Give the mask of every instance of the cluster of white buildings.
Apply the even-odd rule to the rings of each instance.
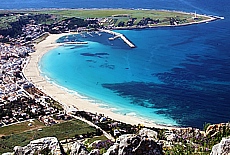
[[[23,46],[14,46],[2,44],[0,44],[0,94],[0,101],[7,100],[12,101],[18,98],[17,97],[17,96],[23,93],[23,88],[28,86],[31,85],[23,76],[22,71],[23,68],[26,64],[27,59],[26,57],[29,52],[34,52],[31,48]]]
[[[29,24],[25,25],[22,29],[23,34],[22,34],[20,39],[25,41],[25,43],[29,43],[26,41],[33,41],[42,36],[45,32],[44,28],[45,29],[48,29],[48,26],[45,26],[47,27],[40,25]]]
[[[33,118],[34,116],[38,117],[39,116],[41,117],[40,121],[41,121],[48,125],[57,124],[51,116],[55,114],[59,118],[59,111],[57,108],[51,107],[49,102],[51,99],[37,89],[32,87],[33,86],[24,76],[22,72],[23,69],[27,63],[29,58],[27,54],[35,51],[29,47],[17,45],[14,46],[6,44],[0,43],[0,109],[2,109],[0,116],[0,126],[7,125],[14,123],[16,123]],[[34,89],[32,94],[28,93],[25,89],[27,88]],[[8,104],[12,102],[14,104]],[[62,116],[60,119],[63,119]]]
[[[1,108],[0,115],[0,126],[9,125],[13,123],[16,123],[37,117],[41,118],[40,121],[47,125],[50,125],[58,123],[53,120],[54,114],[57,119],[69,119],[65,114],[60,113],[62,110],[57,109],[55,106],[50,105],[55,101],[49,97],[38,89],[32,86],[34,85],[26,79],[23,74],[23,69],[27,63],[29,58],[28,54],[35,51],[27,46],[14,45],[14,46],[6,44],[0,43],[0,110]]]
[[[13,43],[11,44],[22,45],[28,45],[33,46],[32,42],[30,41],[33,41],[44,35],[44,34],[48,32],[45,32],[45,29],[48,29],[48,26],[37,25],[33,24],[27,24],[22,27],[22,33],[21,35],[14,38],[10,38],[9,41]]]

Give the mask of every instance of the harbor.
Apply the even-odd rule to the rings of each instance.
[[[135,48],[135,46],[131,41],[126,38],[126,36],[120,33],[115,32],[110,30],[106,30],[100,29],[101,33],[102,32],[108,33],[114,35],[114,37],[110,37],[109,40],[115,40],[117,38],[121,38],[129,47],[134,48]]]

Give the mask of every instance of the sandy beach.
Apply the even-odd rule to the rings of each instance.
[[[131,124],[133,125],[142,124],[149,127],[164,128],[175,128],[162,125],[155,124],[146,120],[141,119],[134,116],[130,116],[117,114],[112,112],[111,110],[99,107],[98,105],[91,102],[90,100],[82,98],[80,95],[75,95],[68,92],[61,88],[56,85],[52,84],[49,82],[42,76],[40,74],[38,66],[39,61],[44,54],[49,51],[61,45],[54,42],[59,38],[63,36],[69,35],[71,35],[67,33],[64,33],[60,34],[51,34],[43,41],[36,45],[35,46],[36,52],[30,54],[30,59],[28,63],[24,69],[23,72],[26,78],[31,82],[38,88],[51,97],[62,104],[67,110],[70,106],[74,105],[76,107],[80,110],[86,111],[88,112],[104,114],[106,116],[115,120]]]
[[[155,124],[153,119],[153,121],[144,120],[135,116],[131,116],[118,114],[113,112],[109,109],[103,108],[96,104],[92,102],[93,101],[86,98],[88,97],[83,97],[77,94],[78,93],[75,94],[71,93],[56,85],[51,83],[44,78],[40,73],[39,68],[39,62],[43,55],[47,52],[61,45],[62,44],[55,43],[57,39],[63,36],[71,35],[73,33],[64,33],[60,34],[49,34],[49,36],[43,41],[35,45],[36,52],[30,54],[30,59],[23,71],[24,76],[38,88],[41,90],[49,96],[60,103],[64,106],[65,110],[67,110],[74,105],[77,108],[81,111],[85,111],[93,113],[98,113],[103,114],[108,117],[121,122],[132,124],[132,125],[143,124],[144,126],[160,128],[178,128],[176,127],[171,127],[163,125]],[[176,26],[182,26],[201,23],[217,20],[213,17],[210,17],[206,20],[201,21],[177,25],[173,25]],[[209,16],[201,15],[197,15],[200,16],[208,17]],[[172,25],[166,25],[170,27]]]

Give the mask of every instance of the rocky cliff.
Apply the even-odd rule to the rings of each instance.
[[[61,148],[61,144],[60,146],[59,142],[56,137],[45,137],[47,138],[43,138],[31,141],[28,145],[23,147],[19,146],[15,146],[14,149],[14,154],[17,155],[23,155],[28,154],[26,155],[42,154],[46,154],[47,152],[51,152],[53,154],[57,155],[61,155],[62,153]]]
[[[143,129],[137,134],[126,134],[119,137],[114,145],[110,147],[104,155],[144,155],[146,154],[163,155],[161,146],[157,143],[157,133],[154,131],[147,129]],[[28,154],[26,155],[41,154],[46,154],[50,153],[55,155],[59,155],[63,154],[62,147],[56,137],[45,137],[47,138],[43,138],[32,141],[28,145],[23,147],[17,145],[14,149],[14,154],[17,155],[21,155]],[[72,144],[70,148],[71,148],[70,155],[100,155],[100,150],[96,149],[95,149],[90,152],[89,152],[83,144],[77,141]]]
[[[157,143],[156,136],[157,138],[157,133],[148,129],[142,129],[137,135],[131,134],[122,135],[118,138],[116,143],[108,149],[106,153],[103,155],[143,155],[147,154],[162,155],[162,150],[161,146]]]
[[[221,142],[213,146],[212,151],[210,155],[229,155],[230,153],[230,137],[226,138],[222,138]]]
[[[229,131],[226,125],[222,126],[218,125],[211,125],[203,136],[199,130],[189,129],[175,129],[171,131],[167,131],[163,132],[163,140],[158,138],[162,136],[162,133],[158,133],[152,130],[144,128],[140,130],[138,134],[124,134],[118,137],[115,142],[106,143],[107,141],[102,141],[94,142],[96,146],[101,146],[99,147],[87,147],[90,149],[94,149],[90,153],[82,142],[82,140],[67,141],[68,146],[66,151],[71,155],[100,155],[107,150],[107,152],[103,155],[145,155],[149,154],[154,155],[163,155],[162,146],[164,149],[164,153],[169,154],[173,154],[176,152],[180,154],[196,154],[200,151],[195,149],[200,147],[206,150],[206,153],[210,153],[211,150],[211,155],[230,155],[230,137],[223,138],[219,144],[214,143],[218,135],[228,135]],[[41,154],[51,154],[58,155],[65,154],[59,141],[54,137],[47,137],[31,141],[28,145],[23,147],[19,146],[14,147],[14,155],[21,155],[28,154],[26,155]],[[200,144],[199,145],[193,141],[188,141],[195,138]],[[169,139],[167,138],[172,135],[176,138]],[[210,144],[212,148],[212,152],[210,147],[206,144]],[[67,143],[62,143],[63,147]],[[210,139],[207,137],[211,137]],[[160,141],[161,143],[157,142]]]

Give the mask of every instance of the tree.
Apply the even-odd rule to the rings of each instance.
[[[122,21],[121,20],[118,24],[118,27],[124,27],[124,24],[126,24]]]
[[[39,154],[47,155],[51,154],[51,150],[47,147],[45,148],[39,152],[41,153]]]

